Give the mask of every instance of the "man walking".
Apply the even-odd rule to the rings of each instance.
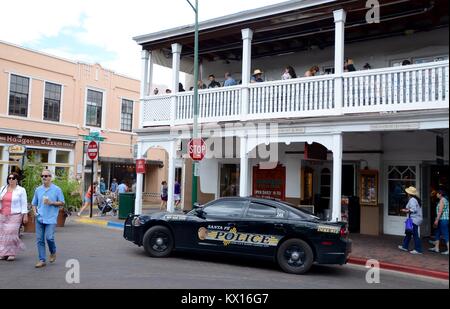
[[[42,182],[43,184],[36,189],[34,195],[32,202],[33,211],[36,217],[36,231],[37,245],[39,257],[39,261],[36,265],[35,268],[42,268],[46,266],[46,249],[45,242],[47,242],[50,253],[49,262],[53,264],[56,260],[56,247],[54,235],[59,211],[59,208],[65,205],[64,196],[61,189],[52,183],[52,173],[48,170],[43,170],[41,174]]]

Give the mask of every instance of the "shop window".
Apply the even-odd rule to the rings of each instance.
[[[10,83],[9,106],[9,115],[16,116],[27,117],[28,115],[29,88],[30,83],[30,79],[28,78],[15,75],[11,75]]]
[[[63,175],[69,175],[70,173],[70,168],[68,167],[64,167],[59,166],[55,167],[55,174],[57,177]]]
[[[322,198],[326,199],[330,199],[331,191],[331,173],[329,169],[328,168],[324,168],[321,173],[321,186],[320,193]]]
[[[27,158],[31,158],[32,157],[39,162],[44,163],[48,163],[49,161],[49,151],[47,150],[27,149]]]
[[[59,122],[60,120],[60,115],[61,95],[62,89],[61,85],[46,82],[45,85],[44,111],[44,120]]]
[[[388,197],[389,201],[388,212],[390,216],[404,216],[400,210],[404,208],[408,202],[406,193],[405,189],[411,186],[417,187],[417,172],[415,166],[389,166],[388,173]]]
[[[239,195],[239,182],[240,176],[239,165],[231,164],[225,164],[221,166],[220,175],[220,197],[233,197]]]
[[[69,160],[70,152],[64,151],[57,151],[56,158],[56,163],[59,164],[69,164]]]

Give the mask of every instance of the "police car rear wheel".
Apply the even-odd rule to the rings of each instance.
[[[152,257],[156,257],[160,258],[169,256],[171,254],[173,247],[173,237],[169,229],[163,226],[154,226],[147,231],[145,235],[143,240],[144,248],[148,255]]]
[[[299,274],[303,274],[307,272],[311,267],[313,263],[314,256],[311,248],[305,241],[298,239],[290,239],[281,244],[278,250],[277,255],[277,260],[279,265],[284,271],[288,273]]]

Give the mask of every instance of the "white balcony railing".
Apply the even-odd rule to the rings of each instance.
[[[199,123],[249,120],[318,117],[362,113],[449,108],[449,61],[432,63],[346,73],[342,76],[330,75],[302,78],[291,80],[252,84],[247,88],[240,86],[203,90],[199,91]],[[193,120],[193,92],[186,92],[173,95],[155,96],[143,99],[143,127],[191,124]],[[335,81],[343,78],[343,100],[339,99]]]

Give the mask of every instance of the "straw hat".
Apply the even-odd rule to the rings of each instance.
[[[405,190],[406,193],[413,196],[418,196],[418,193],[416,188],[412,186],[406,189]]]
[[[261,70],[257,69],[256,69],[253,74],[254,75],[263,74],[263,72]]]

